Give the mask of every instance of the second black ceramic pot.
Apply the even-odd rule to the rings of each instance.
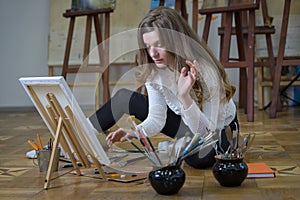
[[[216,157],[216,162],[213,166],[212,171],[213,169],[213,174],[214,176],[220,184],[221,185],[227,187],[231,187],[240,186],[247,176],[248,172],[248,167],[244,161],[243,162],[243,158],[235,158],[229,159],[231,158],[222,159],[221,157],[217,156]]]

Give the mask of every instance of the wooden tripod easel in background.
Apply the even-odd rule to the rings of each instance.
[[[46,175],[44,186],[44,189],[48,189],[54,167],[55,154],[56,156],[57,154],[59,142],[66,153],[69,156],[77,175],[81,175],[81,171],[77,165],[76,160],[78,160],[87,168],[91,167],[93,163],[98,170],[100,175],[103,180],[107,180],[101,164],[97,158],[90,152],[85,151],[82,147],[79,140],[74,133],[74,131],[82,131],[75,128],[76,120],[70,107],[66,106],[64,110],[53,93],[47,93],[46,97],[49,103],[47,106],[48,114],[48,121],[50,125],[55,130],[55,138],[48,168]]]

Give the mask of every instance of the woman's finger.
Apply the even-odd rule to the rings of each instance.
[[[190,67],[192,67],[194,65],[191,61],[187,60],[186,59],[186,64]]]
[[[106,136],[106,141],[110,140],[113,134],[113,132],[109,133],[107,137]]]
[[[184,66],[181,70],[181,75],[185,76],[187,72],[187,68],[185,67]]]
[[[197,77],[196,77],[195,73],[189,72],[188,74],[191,78],[193,82],[195,81]]]

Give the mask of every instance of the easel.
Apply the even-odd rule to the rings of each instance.
[[[300,65],[300,59],[298,58],[290,60],[287,60],[285,56],[285,50],[287,35],[289,19],[291,6],[291,0],[285,0],[284,3],[284,8],[282,18],[282,22],[280,36],[278,51],[275,70],[274,74],[272,94],[272,98],[270,103],[267,107],[271,106],[270,107],[270,118],[276,118],[277,112],[278,111],[282,110],[282,106],[280,101],[280,97],[285,91],[285,90],[293,84],[299,78],[300,74],[297,75],[290,83],[289,85],[282,90],[280,90],[281,73],[283,65],[284,66],[296,66]]]
[[[70,20],[68,32],[65,52],[62,71],[62,75],[66,79],[68,73],[101,73],[102,80],[103,84],[103,104],[110,98],[109,83],[109,40],[108,40],[110,33],[110,15],[114,10],[111,8],[100,8],[102,9],[88,10],[80,10],[78,11],[68,10],[62,15],[66,18],[70,18]],[[81,17],[86,15],[86,26],[84,42],[83,58],[83,62],[81,66],[75,65],[69,65],[69,60],[71,51],[71,47],[76,17]],[[90,43],[91,39],[92,29],[92,20],[94,23],[99,59],[100,64],[89,64]],[[96,109],[99,109],[100,100],[98,84],[96,83],[97,88],[96,97]],[[104,17],[103,29],[104,35],[104,39],[102,36],[102,23],[99,18]]]
[[[98,170],[103,180],[107,181],[105,174],[99,161],[89,152],[85,153],[84,149],[82,148],[78,139],[73,133],[77,130],[77,131],[81,131],[78,129],[75,130],[74,125],[76,122],[72,111],[70,107],[66,105],[65,112],[53,93],[47,93],[46,97],[49,103],[47,108],[49,115],[49,122],[55,131],[55,138],[48,168],[46,175],[44,186],[44,189],[48,189],[54,167],[55,156],[57,152],[58,148],[58,144],[60,143],[62,147],[69,156],[77,175],[81,175],[81,171],[77,165],[75,155],[77,156],[78,160],[82,163],[84,167],[89,168],[92,162]],[[91,161],[87,158],[90,157]],[[72,152],[72,147],[73,149],[74,152]]]
[[[256,26],[255,21],[255,11],[259,9],[260,2],[262,5],[262,12],[265,25],[269,19],[266,0],[257,1],[251,0],[238,1],[234,0],[224,1],[203,1],[202,7],[199,11],[200,14],[206,15],[205,20],[202,37],[203,41],[207,42],[209,34],[212,15],[218,13],[222,14],[222,21],[221,23],[222,27],[218,29],[221,38],[220,45],[220,61],[225,68],[239,68],[240,72],[240,89],[239,102],[240,106],[244,108],[247,115],[247,120],[250,122],[254,122],[254,66],[261,66],[265,64],[271,68],[272,73],[275,61],[273,53],[271,34],[275,33],[275,28],[272,26]],[[267,47],[269,60],[268,63],[262,63],[255,62],[255,36],[258,34],[264,34],[266,38]],[[232,35],[236,35],[237,41],[238,58],[230,58],[231,40]],[[196,4],[194,1],[193,3],[194,7]]]

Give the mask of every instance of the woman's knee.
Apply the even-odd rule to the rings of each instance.
[[[118,90],[113,96],[114,97],[122,97],[120,98],[124,97],[122,98],[126,97],[130,97],[132,95],[133,91],[130,90],[125,88],[122,88]]]
[[[112,96],[111,100],[111,104],[112,108],[117,108],[119,109],[126,105],[128,105],[131,97],[133,93],[134,92],[127,89],[123,88],[119,90]]]

